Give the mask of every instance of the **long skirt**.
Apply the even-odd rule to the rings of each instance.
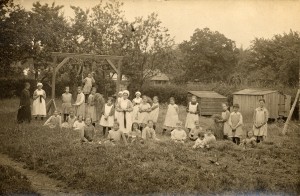
[[[108,116],[108,117],[106,120],[103,114],[100,121],[100,125],[104,127],[113,127],[114,120],[114,116]]]
[[[45,117],[46,115],[46,106],[45,101],[42,97],[41,102],[39,98],[35,99],[33,102],[33,106],[32,115],[35,116],[40,116]]]
[[[76,108],[76,114],[77,118],[79,115],[83,116],[84,119],[85,117],[85,104],[84,103],[78,106],[76,106],[75,110]]]
[[[185,127],[191,129],[193,129],[195,126],[195,121],[198,120],[199,120],[199,118],[198,114],[194,114],[188,113],[186,118],[186,122]]]
[[[139,112],[139,105],[135,105],[133,108],[132,115],[132,120],[133,118],[132,122],[138,122],[139,116],[138,118]]]
[[[92,122],[96,122],[97,120],[96,110],[95,106],[87,106],[87,112],[86,117],[90,117],[92,120]]]
[[[62,106],[62,113],[65,114],[69,114],[69,112],[70,112],[72,108],[72,104],[70,103],[63,103]]]
[[[118,121],[120,125],[119,128],[123,133],[127,134],[131,131],[132,121],[132,113],[130,112],[119,112],[119,114]]]
[[[26,106],[22,106],[21,108],[19,108],[17,116],[17,119],[18,123],[22,123],[22,122],[26,121],[30,122],[31,120],[31,110],[30,105]]]

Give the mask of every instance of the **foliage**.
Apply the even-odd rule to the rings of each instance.
[[[257,38],[251,42],[252,44],[249,50],[241,51],[239,56],[238,71],[242,78],[246,78],[250,82],[258,82],[265,85],[270,85],[297,86],[299,78],[298,74],[299,72],[300,41],[299,32],[290,30],[290,32],[282,35],[276,35],[271,39]]]
[[[208,27],[203,29],[196,29],[189,41],[185,41],[179,45],[179,48],[182,52],[184,56],[183,59],[183,63],[185,66],[186,71],[185,76],[186,81],[190,81],[197,80],[203,82],[226,81],[228,77],[233,70],[237,61],[236,55],[236,51],[235,42],[227,38],[222,34],[217,31],[211,31]]]
[[[0,117],[7,123],[0,125],[1,136],[0,141],[1,151],[10,155],[10,156],[26,163],[28,169],[33,169],[54,178],[61,180],[67,184],[70,189],[83,189],[86,193],[103,194],[151,194],[155,193],[166,194],[249,194],[253,193],[260,194],[285,194],[296,195],[299,190],[298,172],[299,148],[298,142],[300,136],[298,131],[299,126],[294,123],[290,123],[288,136],[280,136],[280,128],[275,123],[269,126],[269,136],[268,141],[261,144],[255,148],[244,150],[230,142],[220,141],[212,148],[208,150],[204,149],[192,150],[193,141],[182,145],[171,142],[168,136],[160,136],[163,118],[159,118],[159,124],[157,134],[161,141],[125,146],[106,147],[98,144],[81,144],[78,139],[80,134],[74,131],[49,129],[45,128],[42,135],[40,128],[42,122],[34,121],[28,125],[24,125],[24,133],[14,130],[15,124],[11,119],[17,114],[2,110]],[[185,108],[180,107],[180,119],[186,116]],[[211,119],[204,118],[200,120],[202,126]],[[8,103],[14,101],[3,100],[0,104],[13,105]],[[252,124],[246,124],[243,128],[247,130],[251,129]],[[160,113],[165,115],[166,110],[163,106]],[[100,130],[97,134],[97,140],[101,139]],[[218,159],[219,165],[213,164]]]

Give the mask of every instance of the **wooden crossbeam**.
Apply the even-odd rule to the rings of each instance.
[[[118,70],[114,64],[113,64],[111,60],[107,59],[106,60],[114,70],[117,74],[119,74],[118,71]]]
[[[56,66],[55,70],[56,72],[66,63],[67,63],[70,58],[71,57],[66,57],[61,63]]]
[[[80,58],[88,59],[101,60],[110,59],[115,60],[119,60],[123,59],[123,56],[104,55],[87,54],[83,54],[69,53],[52,52],[51,51],[51,56],[54,57],[63,57]]]

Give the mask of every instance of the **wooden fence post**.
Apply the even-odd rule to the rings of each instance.
[[[286,134],[289,122],[290,121],[296,105],[299,99],[300,89],[298,89],[296,96],[296,97],[293,104],[288,117],[287,120],[284,125],[283,132],[282,132],[284,136]]]

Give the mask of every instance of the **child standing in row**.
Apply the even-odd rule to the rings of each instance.
[[[118,123],[119,121],[120,130],[126,135],[131,131],[132,123],[132,115],[133,107],[132,102],[128,99],[129,93],[129,91],[128,90],[124,90],[123,93],[123,97],[120,101],[117,106],[117,111],[119,112]]]
[[[191,101],[192,102],[189,102],[187,109],[187,114],[185,127],[187,128],[189,132],[193,129],[195,125],[195,121],[199,120],[200,108],[198,102],[197,104],[197,100],[196,96],[192,96]]]
[[[254,122],[253,129],[254,135],[256,138],[256,142],[258,143],[265,140],[264,139],[267,137],[267,122],[269,117],[268,110],[264,107],[265,103],[265,101],[264,99],[260,99],[259,102],[259,107],[255,109],[254,114],[253,120]]]
[[[105,136],[107,130],[108,133],[109,132],[113,126],[114,122],[114,112],[115,110],[113,104],[113,98],[111,97],[109,97],[106,104],[104,105],[103,112],[100,122],[101,127],[102,125],[103,131],[103,136]]]
[[[175,104],[175,100],[174,97],[171,97],[170,100],[170,105],[169,103],[168,107],[164,124],[163,134],[165,134],[166,130],[169,129],[173,130],[174,129],[177,127],[176,124],[179,120],[179,116],[178,118],[179,112],[179,107]]]
[[[78,87],[77,90],[78,94],[77,95],[76,101],[73,105],[75,106],[75,114],[78,118],[80,114],[84,119],[85,115],[85,96],[82,92],[82,88],[80,87]]]
[[[156,126],[158,118],[159,112],[159,101],[157,96],[154,96],[153,98],[153,102],[151,107],[150,110],[149,116],[149,120],[152,120],[154,124],[153,126],[154,130],[156,130]]]
[[[171,133],[171,139],[176,142],[184,143],[185,139],[186,141],[187,135],[186,133],[185,130],[182,129],[182,123],[183,122],[179,121],[176,123],[176,127]]]
[[[229,119],[230,114],[228,105],[227,103],[223,103],[222,105],[223,111],[221,114],[222,119],[221,122],[223,125],[223,129],[224,139],[227,139],[228,137],[228,135],[231,130],[231,128],[228,121]]]
[[[87,106],[87,115],[90,119],[91,117],[92,124],[95,128],[95,125],[97,118],[96,110],[95,105],[95,99],[96,89],[94,86],[91,91],[91,93],[88,97]]]
[[[149,117],[149,113],[151,108],[150,104],[147,102],[148,100],[146,96],[143,96],[142,101],[139,106],[138,117],[138,122],[141,130],[143,130],[143,129],[146,125]]]
[[[67,85],[65,88],[65,93],[62,94],[62,102],[63,118],[63,122],[66,122],[67,121],[67,117],[69,116],[70,111],[72,108],[72,95],[69,91],[69,87]]]
[[[88,100],[88,97],[91,91],[93,84],[94,82],[95,84],[95,81],[91,73],[89,73],[87,77],[83,79],[83,81],[82,82],[84,83],[83,92],[84,96],[85,94],[85,100]]]
[[[118,108],[117,108],[123,98],[123,91],[119,91],[118,96],[116,99],[115,106],[115,118],[118,122],[119,120],[120,112],[118,110]]]
[[[142,101],[141,94],[138,90],[135,94],[136,97],[134,98],[132,102],[133,104],[133,113],[132,111],[133,122],[138,122],[138,119],[139,107]]]
[[[228,136],[233,142],[239,145],[240,143],[240,139],[243,135],[242,124],[243,126],[243,120],[242,115],[239,111],[238,113],[239,108],[239,104],[234,104],[233,107],[233,112],[230,114],[228,122],[230,127],[231,127],[231,131],[229,131]]]

